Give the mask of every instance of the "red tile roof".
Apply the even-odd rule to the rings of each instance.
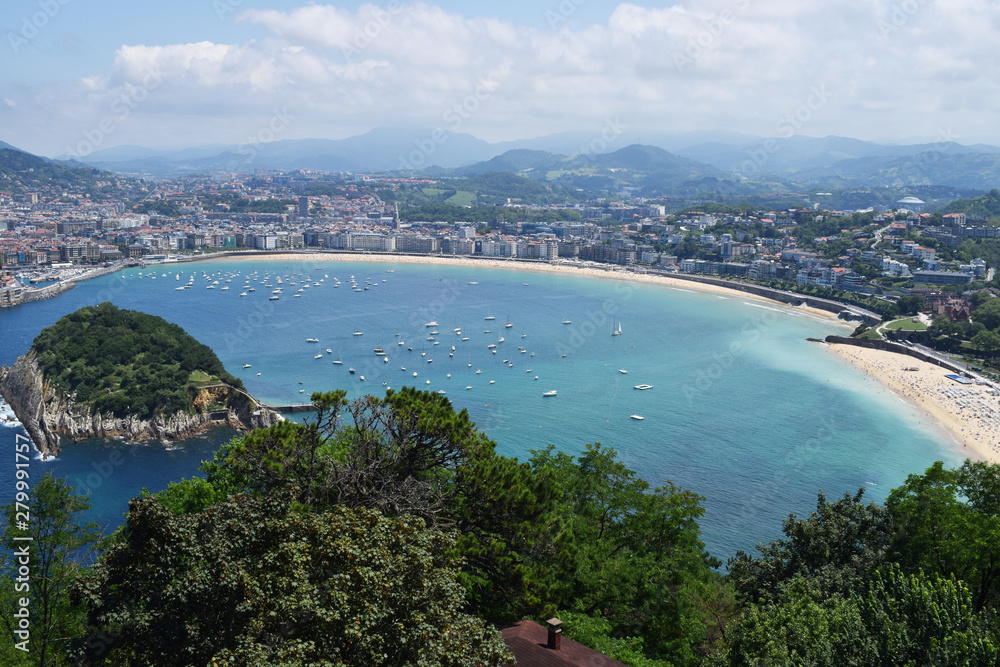
[[[548,632],[546,628],[531,620],[525,620],[501,630],[504,641],[515,657],[517,667],[625,667],[624,663],[618,661],[565,637],[561,637],[560,650],[547,649]]]

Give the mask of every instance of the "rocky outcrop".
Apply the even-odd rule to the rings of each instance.
[[[100,438],[121,436],[131,441],[181,439],[224,424],[238,431],[267,427],[283,419],[278,412],[261,406],[248,394],[236,388],[220,385],[203,390],[195,400],[196,412],[181,412],[148,420],[133,415],[122,418],[91,412],[89,407],[75,404],[74,398],[58,390],[46,381],[39,369],[33,351],[29,351],[10,367],[0,367],[0,394],[10,405],[42,455],[59,455],[63,436],[75,441],[96,437]],[[210,405],[225,406],[214,410],[209,409]]]

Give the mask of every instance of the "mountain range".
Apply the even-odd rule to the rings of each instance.
[[[215,171],[251,172],[257,169],[392,172],[438,176],[464,176],[498,170],[514,173],[543,171],[557,178],[575,171],[576,187],[590,187],[605,181],[618,169],[660,173],[654,181],[663,187],[711,188],[717,179],[735,193],[746,189],[747,183],[782,184],[788,188],[901,187],[939,185],[986,191],[1000,184],[1000,147],[982,144],[965,145],[943,140],[933,143],[893,145],[836,136],[819,138],[803,136],[769,138],[726,132],[697,132],[666,134],[641,134],[609,123],[606,129],[594,132],[569,131],[531,139],[490,143],[468,134],[441,129],[385,127],[343,139],[291,139],[260,143],[250,139],[240,145],[215,144],[176,149],[123,146],[102,150],[81,157],[58,156],[110,171],[159,177]]]

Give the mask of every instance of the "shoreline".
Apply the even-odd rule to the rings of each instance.
[[[834,344],[829,348],[846,362],[872,378],[923,415],[944,437],[955,450],[969,457],[1000,463],[1000,417],[995,420],[989,416],[985,403],[988,396],[994,405],[998,399],[987,394],[987,388],[977,385],[961,385],[944,377],[948,372],[938,366],[891,352]],[[659,274],[636,273],[614,265],[592,265],[523,261],[515,259],[444,256],[335,253],[262,253],[222,253],[196,257],[177,265],[214,260],[234,263],[265,260],[291,261],[306,264],[329,263],[412,264],[494,269],[568,275],[639,282],[683,291],[710,294],[770,304],[792,314],[801,314],[844,329],[853,325],[839,318],[839,314],[806,305],[797,306],[739,289]],[[917,371],[904,371],[903,368],[917,368]]]
[[[991,385],[961,384],[946,377],[950,373],[941,367],[909,356],[897,354],[893,352],[840,344],[830,344],[831,351],[878,382],[900,399],[919,411],[930,422],[947,434],[956,451],[971,459],[1000,463],[1000,417],[997,409],[998,397],[989,393],[992,389]]]
[[[614,265],[583,265],[572,263],[531,262],[514,259],[480,258],[460,256],[410,255],[389,255],[334,253],[263,253],[258,255],[252,254],[230,254],[204,257],[197,260],[238,261],[268,259],[285,259],[309,262],[318,261],[351,263],[440,265],[445,266],[457,266],[582,276],[656,284],[681,291],[712,293],[732,297],[739,297],[783,307],[794,313],[803,313],[847,327],[855,326],[839,318],[837,313],[805,305],[796,306],[735,288],[658,274],[632,272]]]

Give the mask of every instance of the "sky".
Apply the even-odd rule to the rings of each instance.
[[[0,139],[41,156],[80,155],[121,145],[164,147],[246,143],[247,139],[345,138],[382,126],[436,128],[468,133],[491,142],[535,137],[566,130],[607,133],[609,126],[660,134],[724,130],[770,137],[838,135],[892,143],[954,141],[1000,143],[994,115],[1000,101],[1000,2],[981,0],[837,0],[678,0],[672,3],[623,3],[583,0],[479,2],[386,0],[378,3],[306,3],[290,0],[172,0],[168,3],[115,0],[4,0],[0,17]]]

